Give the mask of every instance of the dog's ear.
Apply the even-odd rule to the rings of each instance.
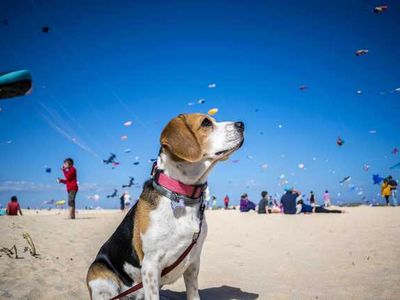
[[[190,162],[195,162],[200,160],[202,156],[202,149],[198,139],[195,133],[190,125],[186,119],[185,115],[179,115],[179,116],[171,120],[166,126],[163,130],[161,136],[160,141],[161,145],[169,151],[175,156],[183,160]]]

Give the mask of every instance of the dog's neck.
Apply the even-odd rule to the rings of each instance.
[[[158,169],[163,170],[165,174],[173,179],[181,182],[188,185],[199,185],[203,184],[207,182],[208,175],[213,165],[213,161],[207,160],[192,163],[184,161],[177,161],[172,158],[169,154],[162,151],[159,156],[157,160],[157,165]]]

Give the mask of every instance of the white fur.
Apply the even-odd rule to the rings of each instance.
[[[94,279],[96,280],[91,280],[88,284],[91,289],[92,293],[92,299],[100,300],[105,299],[103,300],[108,300],[115,296],[119,293],[119,286],[112,281],[111,280],[101,279]]]

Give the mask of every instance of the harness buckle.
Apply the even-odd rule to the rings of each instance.
[[[193,242],[197,242],[198,239],[200,235],[200,230],[199,232],[195,232],[193,235],[192,240]]]

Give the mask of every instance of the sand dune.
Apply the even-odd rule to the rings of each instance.
[[[242,214],[237,211],[208,211],[209,235],[205,244],[199,276],[202,299],[391,299],[400,299],[400,208],[384,208],[359,207],[347,209],[348,213],[341,215],[301,215],[297,216]],[[0,247],[10,247],[15,244],[22,259],[12,259],[3,254],[0,258],[0,299],[89,299],[85,284],[85,277],[87,269],[102,244],[116,228],[123,216],[119,211],[98,211],[80,212],[77,219],[73,221],[67,219],[66,213],[41,211],[38,215],[31,211],[22,217],[0,217]],[[183,279],[175,284],[164,288],[162,295],[171,299],[185,299]],[[23,250],[27,243],[21,236],[25,231],[31,234],[41,258],[35,258]]]

